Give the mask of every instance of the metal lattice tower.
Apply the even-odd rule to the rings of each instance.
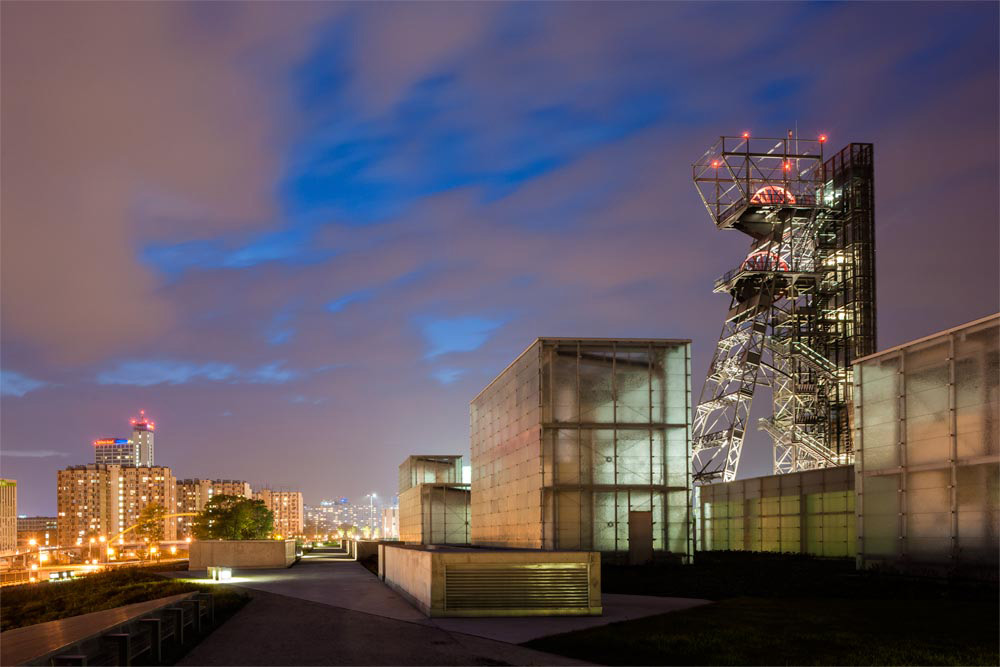
[[[717,228],[740,231],[752,237],[750,251],[738,266],[715,281],[714,292],[730,294],[731,302],[695,413],[692,468],[696,481],[734,480],[757,386],[770,387],[774,413],[757,424],[774,440],[773,472],[784,473],[853,462],[849,408],[853,359],[875,351],[875,302],[873,149],[871,144],[851,144],[829,159],[824,159],[825,135],[816,140],[800,140],[789,133],[788,138],[766,139],[724,136],[693,165],[693,180]]]

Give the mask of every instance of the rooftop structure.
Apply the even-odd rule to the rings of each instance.
[[[462,484],[462,455],[414,455],[407,458],[399,467],[399,486],[398,527],[399,539],[409,543],[448,545],[465,545],[469,543],[470,514],[470,497],[469,484]]]
[[[773,471],[781,473],[848,464],[854,461],[849,411],[853,360],[874,351],[876,338],[875,309],[873,145],[853,143],[829,157],[825,152],[826,136],[809,141],[794,137],[761,139],[744,135],[722,137],[693,166],[693,180],[717,229],[741,231],[752,239],[748,252],[733,269],[715,281],[714,291],[730,295],[730,304],[694,417],[693,472],[697,482],[735,479],[746,431],[750,428],[750,405],[758,387],[770,387],[774,411],[757,425],[774,440]]]

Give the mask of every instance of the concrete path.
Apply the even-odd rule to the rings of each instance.
[[[452,618],[427,618],[360,564],[334,552],[312,552],[290,569],[237,571],[231,584],[250,590],[253,598],[241,611],[199,645],[179,664],[200,665],[244,664],[397,664],[401,665],[450,664],[490,665],[585,664],[515,645],[533,639],[707,604],[708,600],[603,594],[603,617]],[[176,572],[169,575],[186,578],[197,573]]]
[[[178,665],[552,665],[580,665],[586,663],[509,644],[454,634],[428,624],[400,621],[253,589],[251,601],[183,658]]]

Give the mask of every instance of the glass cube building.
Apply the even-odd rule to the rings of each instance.
[[[407,458],[399,467],[399,539],[407,543],[449,545],[465,545],[469,544],[470,502],[469,484],[462,484],[462,455],[415,455]]]
[[[470,403],[472,511],[471,542],[475,545],[603,552],[606,559],[644,562],[653,559],[689,560],[692,550],[690,527],[690,340],[647,339],[586,339],[538,338]]]
[[[858,560],[859,567],[884,566],[913,573],[954,572],[996,579],[1000,545],[1000,317],[995,315],[857,360],[854,375],[854,417]]]

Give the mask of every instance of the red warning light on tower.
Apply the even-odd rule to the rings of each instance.
[[[151,431],[155,430],[155,423],[147,418],[144,410],[140,410],[140,416],[137,418],[132,418],[130,422],[135,430],[146,430]]]
[[[819,143],[824,143],[826,142],[828,138],[826,134],[820,134],[818,138]]]
[[[744,131],[742,134],[742,138],[747,139],[751,138],[750,137],[750,135],[749,131]]]

